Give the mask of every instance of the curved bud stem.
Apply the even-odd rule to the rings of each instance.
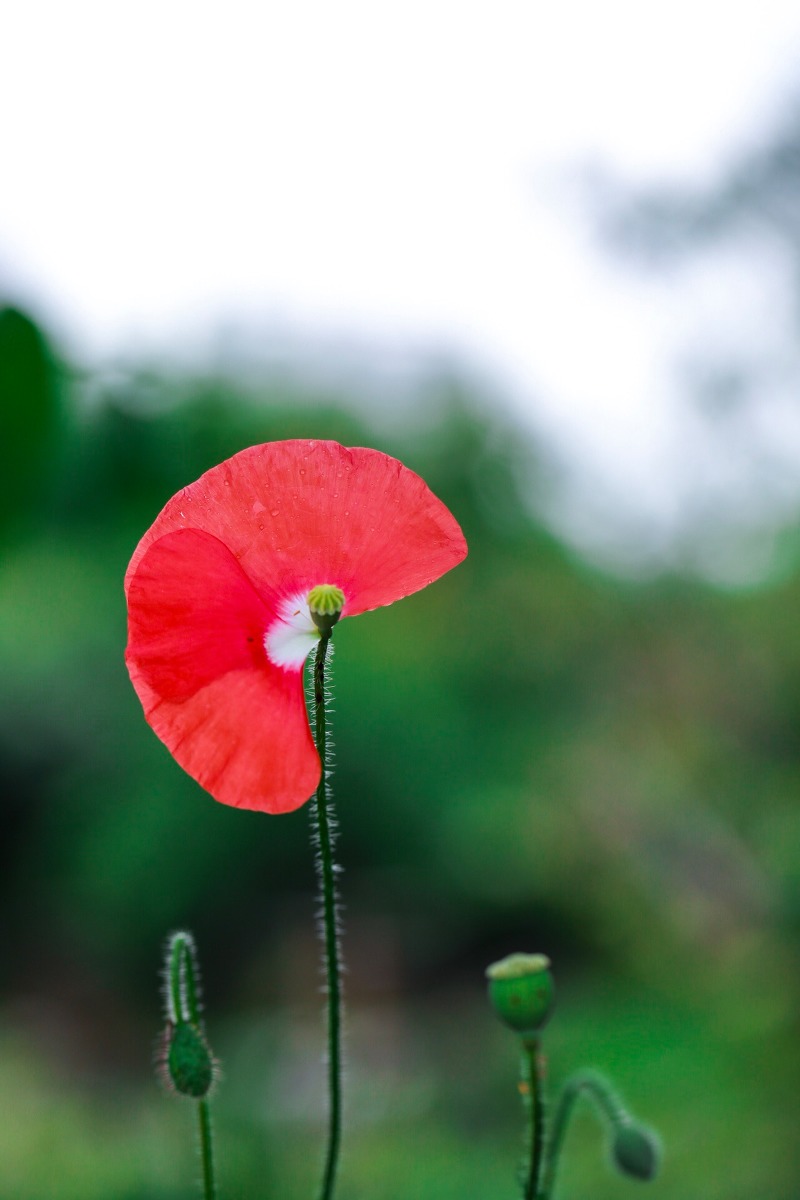
[[[324,1170],[318,1200],[331,1200],[333,1195],[340,1148],[342,1119],[341,1056],[341,967],[338,940],[338,909],[335,880],[336,868],[333,857],[334,823],[330,807],[327,778],[327,738],[325,700],[325,663],[330,634],[322,632],[316,653],[313,676],[314,714],[316,744],[322,767],[322,772],[312,813],[317,844],[319,852],[316,861],[322,905],[327,1003],[329,1120],[328,1139]]]
[[[619,1095],[610,1083],[597,1072],[586,1070],[572,1075],[565,1084],[556,1105],[541,1192],[541,1200],[551,1200],[560,1156],[569,1121],[577,1099],[582,1093],[591,1099],[596,1110],[610,1129],[613,1137],[612,1148],[612,1160],[621,1171],[642,1179],[652,1178],[657,1168],[657,1138],[636,1123],[625,1108]],[[628,1146],[633,1132],[634,1154],[629,1153]],[[617,1149],[620,1144],[622,1153]]]
[[[172,935],[168,941],[167,960],[167,993],[168,1017],[173,1024],[186,1022],[200,1026],[199,980],[199,971],[195,944],[191,933],[181,931]]]

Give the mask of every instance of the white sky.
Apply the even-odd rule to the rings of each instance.
[[[94,362],[126,350],[195,349],[221,323],[377,343],[441,344],[495,376],[510,398],[619,495],[634,494],[641,509],[667,519],[676,503],[680,430],[670,366],[702,329],[724,341],[766,326],[792,284],[781,261],[733,259],[677,288],[624,271],[599,251],[560,179],[588,162],[635,184],[711,182],[739,148],[751,145],[787,96],[800,59],[800,6],[790,0],[678,0],[658,6],[635,0],[486,3],[359,0],[201,3],[26,0],[4,14],[0,55],[0,295],[36,306],[77,354]]]

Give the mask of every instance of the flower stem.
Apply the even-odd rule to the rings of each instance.
[[[199,1134],[203,1176],[204,1200],[216,1200],[217,1195],[214,1170],[213,1144],[210,1114],[208,1102],[204,1099],[198,1101]]]
[[[539,1180],[541,1176],[545,1133],[544,1110],[544,1079],[539,1053],[539,1038],[524,1038],[522,1043],[521,1090],[527,1115],[526,1144],[526,1157],[527,1165],[523,1195],[525,1200],[539,1200]]]
[[[341,970],[339,954],[337,920],[337,902],[333,853],[333,822],[329,807],[327,780],[327,755],[324,669],[329,637],[324,635],[320,639],[315,658],[313,682],[316,744],[322,766],[322,774],[315,798],[315,818],[319,849],[317,868],[322,901],[327,1001],[329,1123],[327,1148],[324,1171],[319,1193],[319,1200],[331,1200],[334,1190],[341,1138]]]

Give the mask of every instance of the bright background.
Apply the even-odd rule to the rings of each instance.
[[[160,1097],[150,1081],[159,943],[170,928],[192,927],[205,964],[212,1039],[226,1066],[217,1107],[222,1194],[306,1196],[316,1177],[322,1103],[313,885],[305,812],[274,820],[222,809],[182,775],[145,726],[123,669],[122,573],[137,539],[172,492],[241,446],[281,436],[328,436],[393,452],[425,477],[461,521],[471,547],[468,563],[428,592],[337,631],[337,775],[347,907],[350,1123],[341,1195],[479,1198],[513,1189],[519,1136],[513,1040],[484,1011],[482,968],[511,949],[546,950],[554,960],[561,1004],[549,1038],[553,1079],[589,1062],[614,1075],[636,1111],[663,1131],[669,1153],[652,1197],[795,1198],[800,881],[798,628],[800,140],[796,86],[800,16],[789,4],[561,5],[546,13],[525,5],[188,6],[31,3],[5,22],[1,59],[0,318],[0,792],[4,807],[2,948],[0,1198],[192,1196],[191,1112]],[[612,1199],[636,1189],[604,1167],[594,1127],[578,1119],[562,1193]]]

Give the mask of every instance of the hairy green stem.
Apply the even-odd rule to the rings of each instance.
[[[524,1200],[537,1200],[539,1183],[542,1170],[545,1133],[544,1094],[544,1078],[539,1053],[539,1038],[524,1038],[523,1042],[521,1072],[521,1089],[527,1116],[526,1141],[526,1159],[527,1165],[524,1190]]]
[[[324,1171],[319,1193],[319,1200],[331,1200],[334,1190],[341,1138],[342,1112],[341,1065],[341,972],[339,956],[332,820],[329,810],[326,764],[327,760],[324,668],[329,638],[322,635],[316,653],[313,681],[316,743],[322,767],[322,774],[315,798],[315,818],[319,844],[318,871],[323,913],[327,998],[329,1119],[328,1140]]]
[[[189,934],[181,933],[172,938],[169,971],[169,985],[172,1008],[175,1021],[187,1021],[195,1025],[200,1025],[200,1007],[196,974],[197,970],[193,940]]]
[[[212,1131],[208,1102],[203,1099],[198,1101],[199,1135],[203,1177],[204,1200],[216,1200],[217,1194],[215,1180]]]
[[[183,972],[184,955],[186,950],[185,937],[177,936],[172,939],[169,967],[169,985],[171,1002],[172,1016],[175,1022],[185,1019],[181,983]]]

